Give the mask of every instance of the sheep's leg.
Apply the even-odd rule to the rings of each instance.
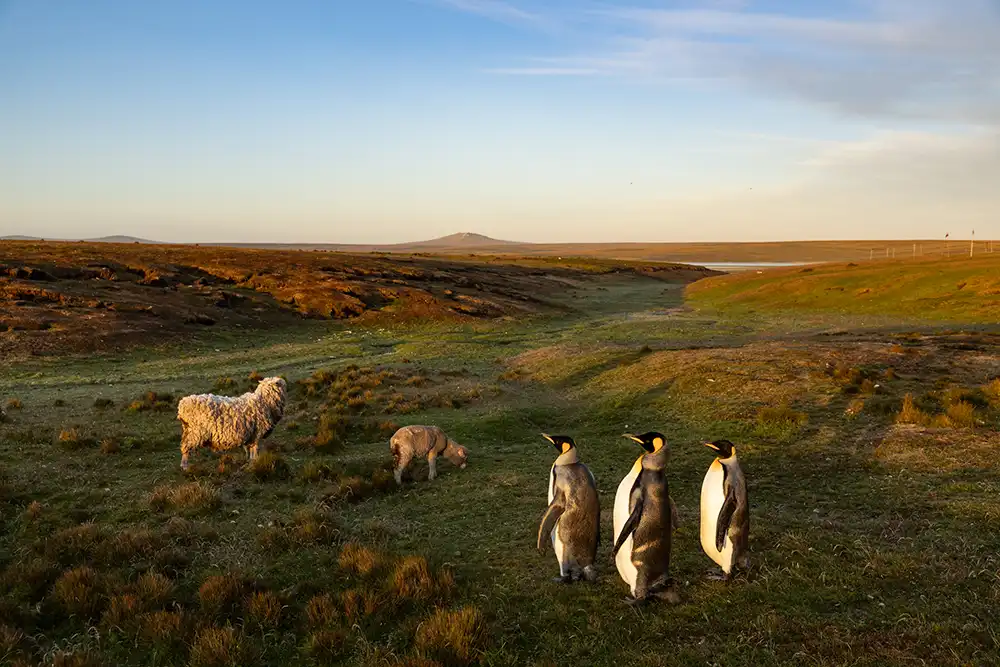
[[[412,453],[405,450],[399,452],[397,464],[394,471],[394,474],[397,484],[402,484],[402,475],[403,473],[409,465],[412,458]]]
[[[433,481],[436,477],[436,453],[432,451],[428,456],[428,460],[429,470],[428,479]]]
[[[255,441],[249,448],[248,454],[249,460],[253,460],[257,458],[259,443]]]

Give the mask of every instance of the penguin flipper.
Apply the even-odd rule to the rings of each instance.
[[[724,549],[725,540],[731,524],[734,513],[737,508],[737,502],[736,489],[730,485],[727,491],[726,497],[718,516],[716,531],[716,547],[720,552]]]
[[[555,527],[558,520],[565,511],[564,505],[560,503],[561,499],[561,495],[555,498],[548,508],[542,519],[539,529],[537,541],[537,547],[540,551],[544,550],[544,546]]]
[[[644,499],[640,493],[631,514],[622,529],[614,546],[612,553],[612,558],[615,558],[626,540],[635,530],[638,526],[641,518],[644,503]]]

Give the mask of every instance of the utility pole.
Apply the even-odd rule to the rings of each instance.
[[[970,258],[973,257],[974,251],[974,230],[972,230],[972,232],[970,240]]]

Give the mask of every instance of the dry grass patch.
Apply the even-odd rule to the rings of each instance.
[[[350,573],[362,576],[370,576],[387,565],[388,560],[385,554],[379,551],[352,541],[342,547],[338,560],[338,564],[340,568]]]
[[[775,437],[783,440],[791,438],[808,423],[808,416],[804,413],[794,410],[787,403],[776,406],[766,406],[759,409],[756,418],[756,426],[755,431],[758,435]]]
[[[137,595],[127,593],[112,597],[101,619],[101,625],[107,630],[115,630],[128,631],[139,622],[139,618],[144,606]]]
[[[82,651],[58,652],[53,655],[50,662],[46,663],[46,667],[102,667],[102,662],[99,657],[89,651],[81,650]]]
[[[155,511],[160,512],[172,510],[191,514],[212,509],[220,503],[220,499],[215,489],[211,486],[200,481],[196,481],[178,486],[161,486],[154,489],[149,500],[151,508]]]
[[[7,410],[19,410],[23,409],[23,405],[22,401],[18,398],[9,398],[6,403],[5,406]]]
[[[246,601],[247,620],[263,630],[276,629],[280,626],[284,610],[284,606],[279,598],[273,593],[269,591],[261,591],[253,594]]]
[[[943,472],[968,469],[995,470],[999,468],[996,453],[1000,448],[1000,433],[988,431],[926,429],[922,427],[907,424],[894,427],[878,445],[874,453],[876,459],[901,469],[918,470],[939,474]]]
[[[311,633],[307,638],[303,647],[304,653],[318,664],[325,665],[339,660],[346,656],[349,649],[348,640],[350,635],[346,630],[335,628],[324,628]]]
[[[23,517],[26,522],[37,522],[41,517],[43,513],[43,505],[38,501],[36,500],[31,502],[23,512]]]
[[[426,559],[421,556],[406,556],[398,562],[389,580],[389,590],[396,596],[403,599],[416,600],[430,600],[438,591],[437,582]]]
[[[165,647],[176,646],[183,642],[185,637],[185,617],[181,611],[156,611],[150,613],[142,614],[138,620],[139,636],[148,643],[157,646]]]
[[[70,564],[89,561],[94,558],[99,547],[105,539],[104,533],[100,526],[90,521],[79,525],[63,529],[55,533],[45,541],[45,553],[63,564]]]
[[[111,454],[118,453],[121,448],[117,439],[113,437],[105,437],[100,442],[100,451],[104,454]]]
[[[314,596],[308,602],[305,609],[306,619],[308,626],[313,629],[319,629],[332,627],[337,625],[341,615],[337,604],[332,595],[327,593]]]
[[[147,572],[139,577],[134,584],[133,589],[145,610],[157,609],[166,605],[174,592],[174,583],[168,577],[156,572]]]
[[[139,398],[131,402],[125,409],[127,412],[135,412],[158,411],[162,412],[171,411],[174,407],[175,400],[173,394],[153,391],[147,391]]]
[[[328,464],[313,460],[306,463],[300,472],[299,477],[303,482],[313,483],[329,479],[334,475],[333,470]]]
[[[281,520],[277,521],[262,530],[258,537],[259,542],[265,547],[280,550],[287,550],[292,546],[327,545],[335,543],[339,539],[340,533],[339,526],[334,515],[327,511],[310,507],[306,507],[296,511],[290,522]]]
[[[95,409],[102,411],[108,409],[114,405],[114,401],[110,399],[104,397],[95,399],[94,404]]]
[[[252,663],[250,647],[246,638],[241,631],[227,625],[221,628],[215,627],[204,628],[197,633],[191,647],[190,660],[191,667],[240,667]]]
[[[93,439],[84,436],[78,427],[73,426],[62,428],[56,437],[57,443],[65,449],[70,450],[76,450],[91,446],[96,443]]]
[[[420,653],[448,665],[462,666],[472,664],[483,653],[487,644],[487,636],[485,620],[477,607],[468,606],[455,610],[438,610],[418,626],[415,638],[415,644]]]
[[[90,567],[84,566],[66,571],[57,579],[53,588],[53,597],[56,602],[67,614],[87,619],[96,617],[105,601],[103,587],[98,573]]]
[[[235,573],[230,572],[222,575],[215,575],[207,577],[199,588],[198,595],[202,610],[208,615],[214,617],[238,613],[246,591],[246,585],[242,578]]]
[[[249,468],[254,477],[260,481],[279,480],[287,479],[291,473],[290,469],[285,459],[271,451],[264,451],[255,458],[251,460]]]

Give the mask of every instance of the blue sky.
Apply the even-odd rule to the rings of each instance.
[[[201,1],[48,3],[34,0],[0,0],[0,233],[73,238],[121,233],[178,241],[379,242],[415,240],[464,230],[528,241],[665,241],[830,238],[942,237],[945,233],[1000,237],[1000,2],[996,0],[657,1],[341,0],[306,2]]]

